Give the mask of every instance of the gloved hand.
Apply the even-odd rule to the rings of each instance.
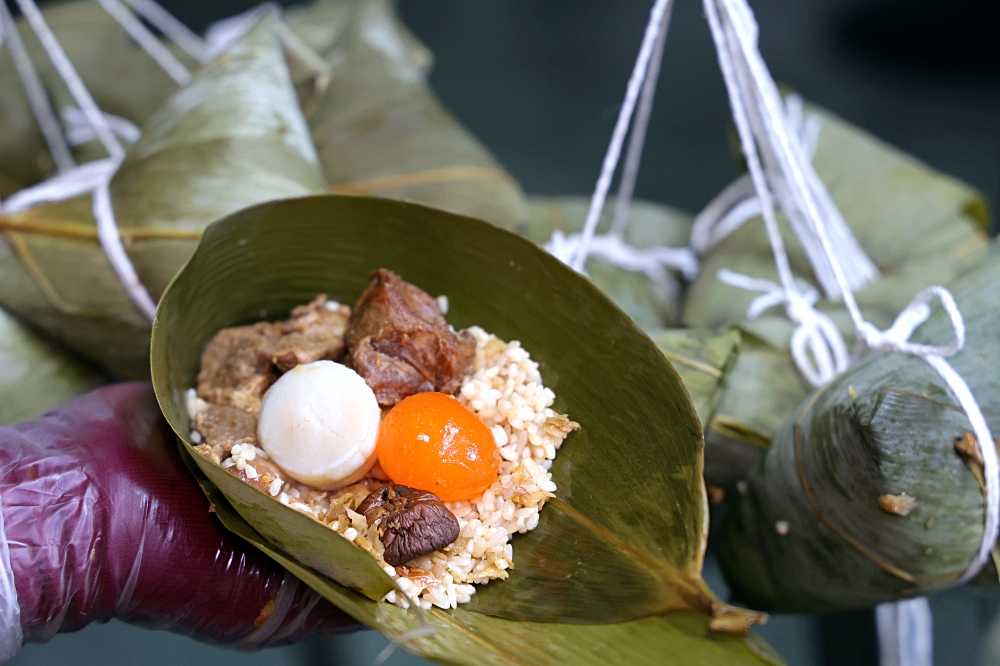
[[[99,388],[37,419],[0,429],[0,494],[5,542],[0,539],[0,662],[10,659],[23,642],[45,642],[58,632],[74,630],[115,617],[134,624],[186,634],[204,641],[248,649],[291,643],[311,636],[345,632],[361,627],[261,553],[227,531],[209,510],[209,503],[181,461],[172,432],[162,416],[149,383],[134,382]]]

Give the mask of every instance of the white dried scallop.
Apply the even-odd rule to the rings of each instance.
[[[380,408],[373,392],[356,372],[346,366],[330,361],[323,360],[298,366],[284,374],[264,395],[261,407],[258,430],[260,444],[274,462],[297,481],[321,490],[329,490],[360,480],[376,461],[376,444],[380,420]]]

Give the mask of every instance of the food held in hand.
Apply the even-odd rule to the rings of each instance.
[[[513,563],[512,534],[536,528],[541,508],[557,489],[548,471],[560,445],[577,424],[550,409],[555,395],[545,387],[536,364],[517,341],[505,342],[477,327],[457,332],[447,324],[436,299],[386,269],[379,269],[352,310],[321,297],[294,309],[289,320],[223,329],[206,345],[197,387],[187,393],[196,451],[272,498],[315,519],[371,554],[400,587],[385,598],[396,605],[447,608],[469,601],[476,585],[503,578]]]
[[[500,458],[493,434],[478,416],[454,397],[436,392],[426,392],[407,397],[389,411],[381,425],[378,441],[378,455],[382,469],[395,482],[432,492],[444,500],[467,500],[479,497],[496,479]]]
[[[283,375],[265,394],[262,402],[258,428],[260,445],[270,458],[297,481],[321,490],[329,490],[343,486],[362,478],[375,462],[376,443],[381,412],[374,394],[357,373],[343,365],[325,359],[294,367]]]

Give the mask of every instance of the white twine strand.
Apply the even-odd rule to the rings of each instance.
[[[591,242],[594,236],[598,222],[602,214],[611,182],[619,160],[623,143],[644,81],[657,37],[663,24],[663,18],[672,0],[656,0],[651,12],[637,59],[627,85],[625,98],[619,113],[594,191],[583,229],[580,243],[570,265],[577,271],[583,271]]]
[[[673,4],[668,4],[663,14],[647,70],[645,75],[634,123],[625,157],[621,179],[616,197],[610,233],[623,239],[627,224],[647,131],[652,109],[663,56],[665,41],[668,31]]]
[[[191,30],[154,0],[125,0],[129,5],[141,16],[197,62],[203,64],[207,62],[206,51],[206,45],[203,39]]]
[[[64,137],[42,82],[33,64],[5,0],[0,0],[0,34],[5,35],[9,51],[34,115],[48,147],[58,172],[65,172],[73,168],[75,163],[71,150]]]
[[[756,194],[749,174],[742,174],[719,193],[694,219],[690,236],[691,247],[701,256],[707,253],[750,220],[761,215],[761,206]],[[819,135],[822,129],[822,119],[813,113],[805,117],[802,98],[794,93],[785,98],[786,115],[793,137],[798,139],[801,148],[811,161],[816,151]]]
[[[71,146],[79,146],[97,139],[96,133],[81,110],[77,107],[67,106],[61,112],[62,119],[66,129],[66,138]],[[128,143],[136,143],[142,136],[141,129],[134,123],[125,118],[113,114],[103,113],[105,121],[114,134]]]
[[[933,666],[933,619],[927,598],[920,597],[892,603],[879,604],[876,608],[877,629],[880,658],[880,666]]]
[[[849,364],[848,350],[836,326],[827,315],[818,311],[813,306],[819,301],[819,293],[807,284],[799,284],[795,290],[787,290],[780,285],[769,280],[753,278],[722,268],[717,275],[718,279],[726,284],[750,291],[764,292],[752,301],[747,312],[748,318],[755,319],[766,310],[777,305],[784,305],[789,318],[796,326],[790,339],[790,352],[797,367],[809,383],[816,387],[821,386]]]
[[[119,0],[96,0],[101,7],[116,20],[131,38],[177,83],[182,86],[188,84],[192,78],[191,73],[135,15]]]

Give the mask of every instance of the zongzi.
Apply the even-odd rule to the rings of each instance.
[[[976,453],[968,420],[941,377],[920,359],[902,354],[874,353],[807,399],[781,429],[763,459],[734,499],[722,528],[717,550],[728,581],[742,599],[760,608],[801,612],[835,611],[928,594],[956,583],[980,545],[983,533],[984,491],[971,462]],[[1000,430],[1000,289],[1000,248],[995,245],[985,260],[950,285],[966,323],[966,347],[948,360],[969,385],[994,433]],[[938,312],[914,334],[917,342],[936,345],[954,334],[943,310]]]

